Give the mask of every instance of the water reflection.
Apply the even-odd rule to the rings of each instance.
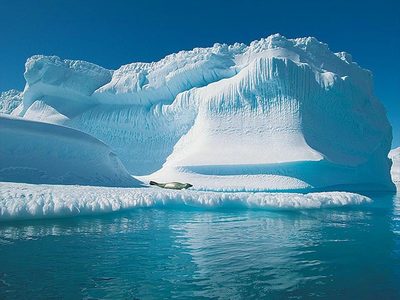
[[[13,298],[30,299],[51,297],[76,298],[208,298],[239,299],[257,298],[316,297],[372,298],[376,297],[399,298],[400,204],[399,196],[375,195],[373,205],[354,208],[277,212],[240,210],[232,211],[195,211],[144,209],[98,217],[23,222],[0,225],[0,298]]]

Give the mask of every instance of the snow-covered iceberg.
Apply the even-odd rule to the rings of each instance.
[[[25,76],[27,82],[23,96],[23,103],[13,113],[25,118],[72,127],[93,136],[107,144],[118,156],[130,174],[142,176],[143,181],[153,178],[165,181],[174,180],[187,181],[204,190],[277,190],[336,189],[354,190],[359,189],[394,189],[390,174],[391,163],[387,156],[391,145],[391,128],[383,107],[373,93],[371,73],[354,63],[350,55],[344,52],[332,53],[326,45],[313,38],[288,39],[278,34],[246,45],[237,43],[233,45],[217,44],[209,48],[199,48],[170,55],[157,62],[128,64],[117,70],[108,70],[87,62],[64,60],[57,57],[35,56],[27,60]]]
[[[0,154],[0,181],[7,181],[37,183],[68,184],[96,185],[107,186],[139,186],[140,182],[132,178],[117,157],[108,146],[91,136],[79,131],[61,126],[31,121],[0,115],[0,135],[1,139]]]
[[[400,185],[400,147],[397,147],[399,148],[393,149],[389,152],[389,157],[392,161],[393,165],[392,163],[391,173],[392,179],[394,183]]]

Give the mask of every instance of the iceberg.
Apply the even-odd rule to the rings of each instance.
[[[118,158],[109,147],[97,139],[82,132],[62,126],[26,120],[0,114],[0,134],[1,138],[0,155],[0,181],[5,181],[35,183],[70,184],[112,186],[140,186],[140,182],[131,177]]]
[[[395,188],[390,175],[391,161],[387,156],[391,146],[392,132],[383,107],[373,93],[372,74],[353,62],[351,55],[344,52],[333,53],[326,45],[313,38],[288,39],[278,34],[247,44],[236,43],[232,45],[216,44],[208,48],[198,48],[169,55],[157,62],[128,64],[114,71],[86,62],[61,59],[55,56],[34,56],[27,61],[25,74],[26,82],[22,104],[12,113],[26,120],[33,120],[72,128],[103,142],[120,160],[128,173],[142,180],[176,181],[189,182],[197,189],[205,191],[254,191],[367,190],[391,190]]]

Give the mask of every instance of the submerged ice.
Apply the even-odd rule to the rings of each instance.
[[[26,83],[22,104],[10,113],[28,120],[34,120],[74,128],[103,142],[117,155],[128,172],[144,181],[150,180],[191,182],[197,189],[213,191],[278,191],[339,189],[351,191],[361,189],[394,189],[390,174],[391,163],[387,156],[391,145],[391,128],[382,105],[373,94],[371,73],[355,64],[346,52],[332,53],[326,45],[313,38],[288,39],[278,34],[246,45],[237,43],[233,45],[217,44],[209,48],[198,48],[169,55],[158,62],[128,64],[114,71],[83,61],[63,60],[54,56],[35,56],[27,60],[25,73]]]

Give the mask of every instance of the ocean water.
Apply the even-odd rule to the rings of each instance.
[[[148,208],[96,216],[0,223],[0,299],[244,299],[308,299],[312,298],[333,299],[400,299],[400,195],[376,194],[370,196],[374,202],[350,207],[283,211],[240,209],[186,209]]]

